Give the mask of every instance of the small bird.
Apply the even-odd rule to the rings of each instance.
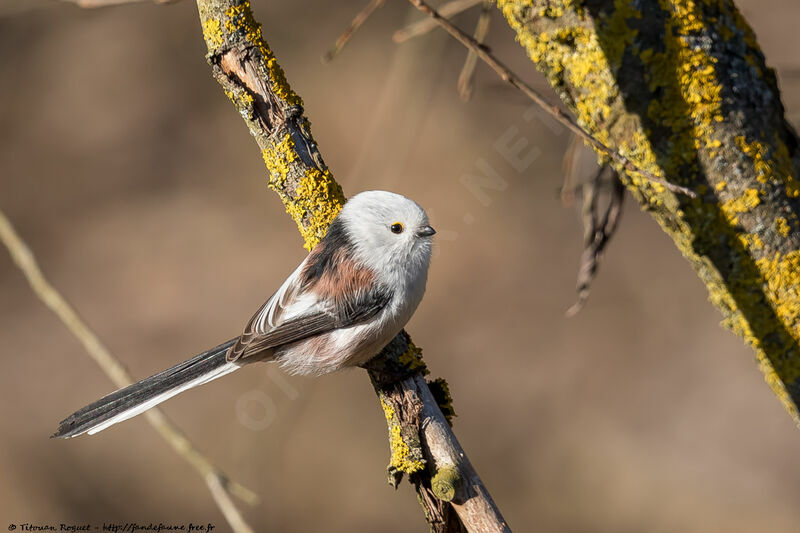
[[[93,434],[139,414],[182,392],[230,373],[250,363],[273,360],[291,374],[320,375],[367,362],[397,335],[414,313],[424,294],[431,254],[433,229],[424,210],[415,202],[401,195],[384,191],[365,191],[351,198],[331,224],[326,235],[271,297],[250,319],[241,335],[175,366],[110,394],[77,411],[61,422],[53,437],[68,438],[86,433]]]

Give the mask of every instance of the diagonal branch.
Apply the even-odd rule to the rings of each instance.
[[[560,192],[560,196],[563,207],[570,207],[573,203],[577,186],[573,184],[577,181],[582,142],[578,136],[571,135],[570,142],[563,157],[562,164],[563,180]]]
[[[402,43],[412,38],[426,34],[436,28],[437,23],[428,17],[417,22],[413,23],[402,29],[395,32],[392,39],[397,43]],[[481,3],[484,0],[452,0],[439,7],[439,11],[443,17],[451,17],[469,9]]]
[[[75,337],[80,341],[86,351],[117,387],[122,388],[133,382],[130,375],[115,356],[106,348],[95,334],[70,305],[43,275],[31,251],[14,229],[7,217],[0,210],[0,239],[7,248],[14,262],[25,276],[37,297],[50,308]],[[201,475],[208,486],[216,503],[236,533],[251,533],[252,529],[246,523],[231,499],[231,495],[235,495],[247,503],[253,505],[257,502],[257,496],[248,489],[230,480],[193,446],[191,442],[166,416],[160,409],[154,408],[144,413],[148,422],[170,446]]]
[[[409,0],[411,4],[431,18],[435,22],[465,46],[473,51],[505,81],[520,90],[534,102],[552,116],[559,122],[592,146],[597,151],[613,160],[627,171],[637,173],[649,181],[660,185],[673,192],[683,194],[693,198],[696,197],[696,193],[689,189],[669,182],[647,170],[640,168],[625,156],[612,149],[579,126],[576,122],[554,105],[549,103],[534,89],[522,80],[499,60],[483,45],[451,23],[439,13],[422,0]]]
[[[473,90],[475,71],[478,58],[477,53],[473,50],[469,48],[466,60],[458,79],[458,90],[462,101],[466,102],[470,100]],[[493,3],[489,0],[485,0],[482,5],[480,14],[473,37],[479,45],[483,45],[488,33],[489,25]]]
[[[565,103],[593,135],[620,149],[641,167],[662,176],[680,176],[683,183],[702,196],[694,199],[673,195],[638,180],[625,180],[634,199],[658,222],[705,284],[711,301],[722,313],[724,324],[752,347],[765,380],[795,421],[800,424],[800,188],[800,138],[788,122],[774,70],[768,66],[753,31],[732,0],[663,0],[656,2],[553,2],[549,0],[497,0],[497,4],[525,51]]]
[[[323,236],[345,201],[342,190],[323,160],[311,134],[309,121],[304,115],[302,100],[290,87],[274,54],[262,37],[260,24],[255,21],[247,0],[196,0],[213,74],[244,120],[260,149],[269,172],[268,186],[278,194],[304,239],[306,248],[311,249]],[[382,353],[368,364],[368,370],[389,426],[392,457],[389,472],[391,482],[397,483],[403,474],[408,474],[417,491],[427,520],[433,531],[457,531],[452,515],[453,509],[468,531],[494,532],[509,531],[506,523],[454,435],[434,395],[437,390],[443,407],[451,413],[446,386],[441,380],[430,384],[424,378],[425,368],[415,347],[405,332],[401,332]]]
[[[366,21],[373,12],[384,4],[386,0],[370,0],[368,4],[355,16],[348,27],[338,38],[331,49],[322,57],[322,62],[327,63],[333,60],[347,44],[354,35]]]

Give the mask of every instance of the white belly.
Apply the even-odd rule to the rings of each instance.
[[[320,375],[330,373],[344,368],[363,364],[376,355],[398,334],[408,321],[419,303],[420,298],[406,299],[404,308],[399,308],[391,304],[372,319],[365,323],[333,331],[281,347],[275,350],[275,359],[289,374],[306,375]]]

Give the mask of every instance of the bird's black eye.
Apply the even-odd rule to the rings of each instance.
[[[403,232],[404,230],[404,226],[403,224],[399,222],[394,222],[390,227],[390,231],[391,229],[392,233],[399,234]]]

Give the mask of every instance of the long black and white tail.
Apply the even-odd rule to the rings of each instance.
[[[242,365],[226,362],[226,353],[237,339],[233,339],[171,368],[112,393],[77,411],[61,422],[53,438],[71,438],[85,433],[94,434],[112,425],[133,417],[182,392],[232,372]]]

